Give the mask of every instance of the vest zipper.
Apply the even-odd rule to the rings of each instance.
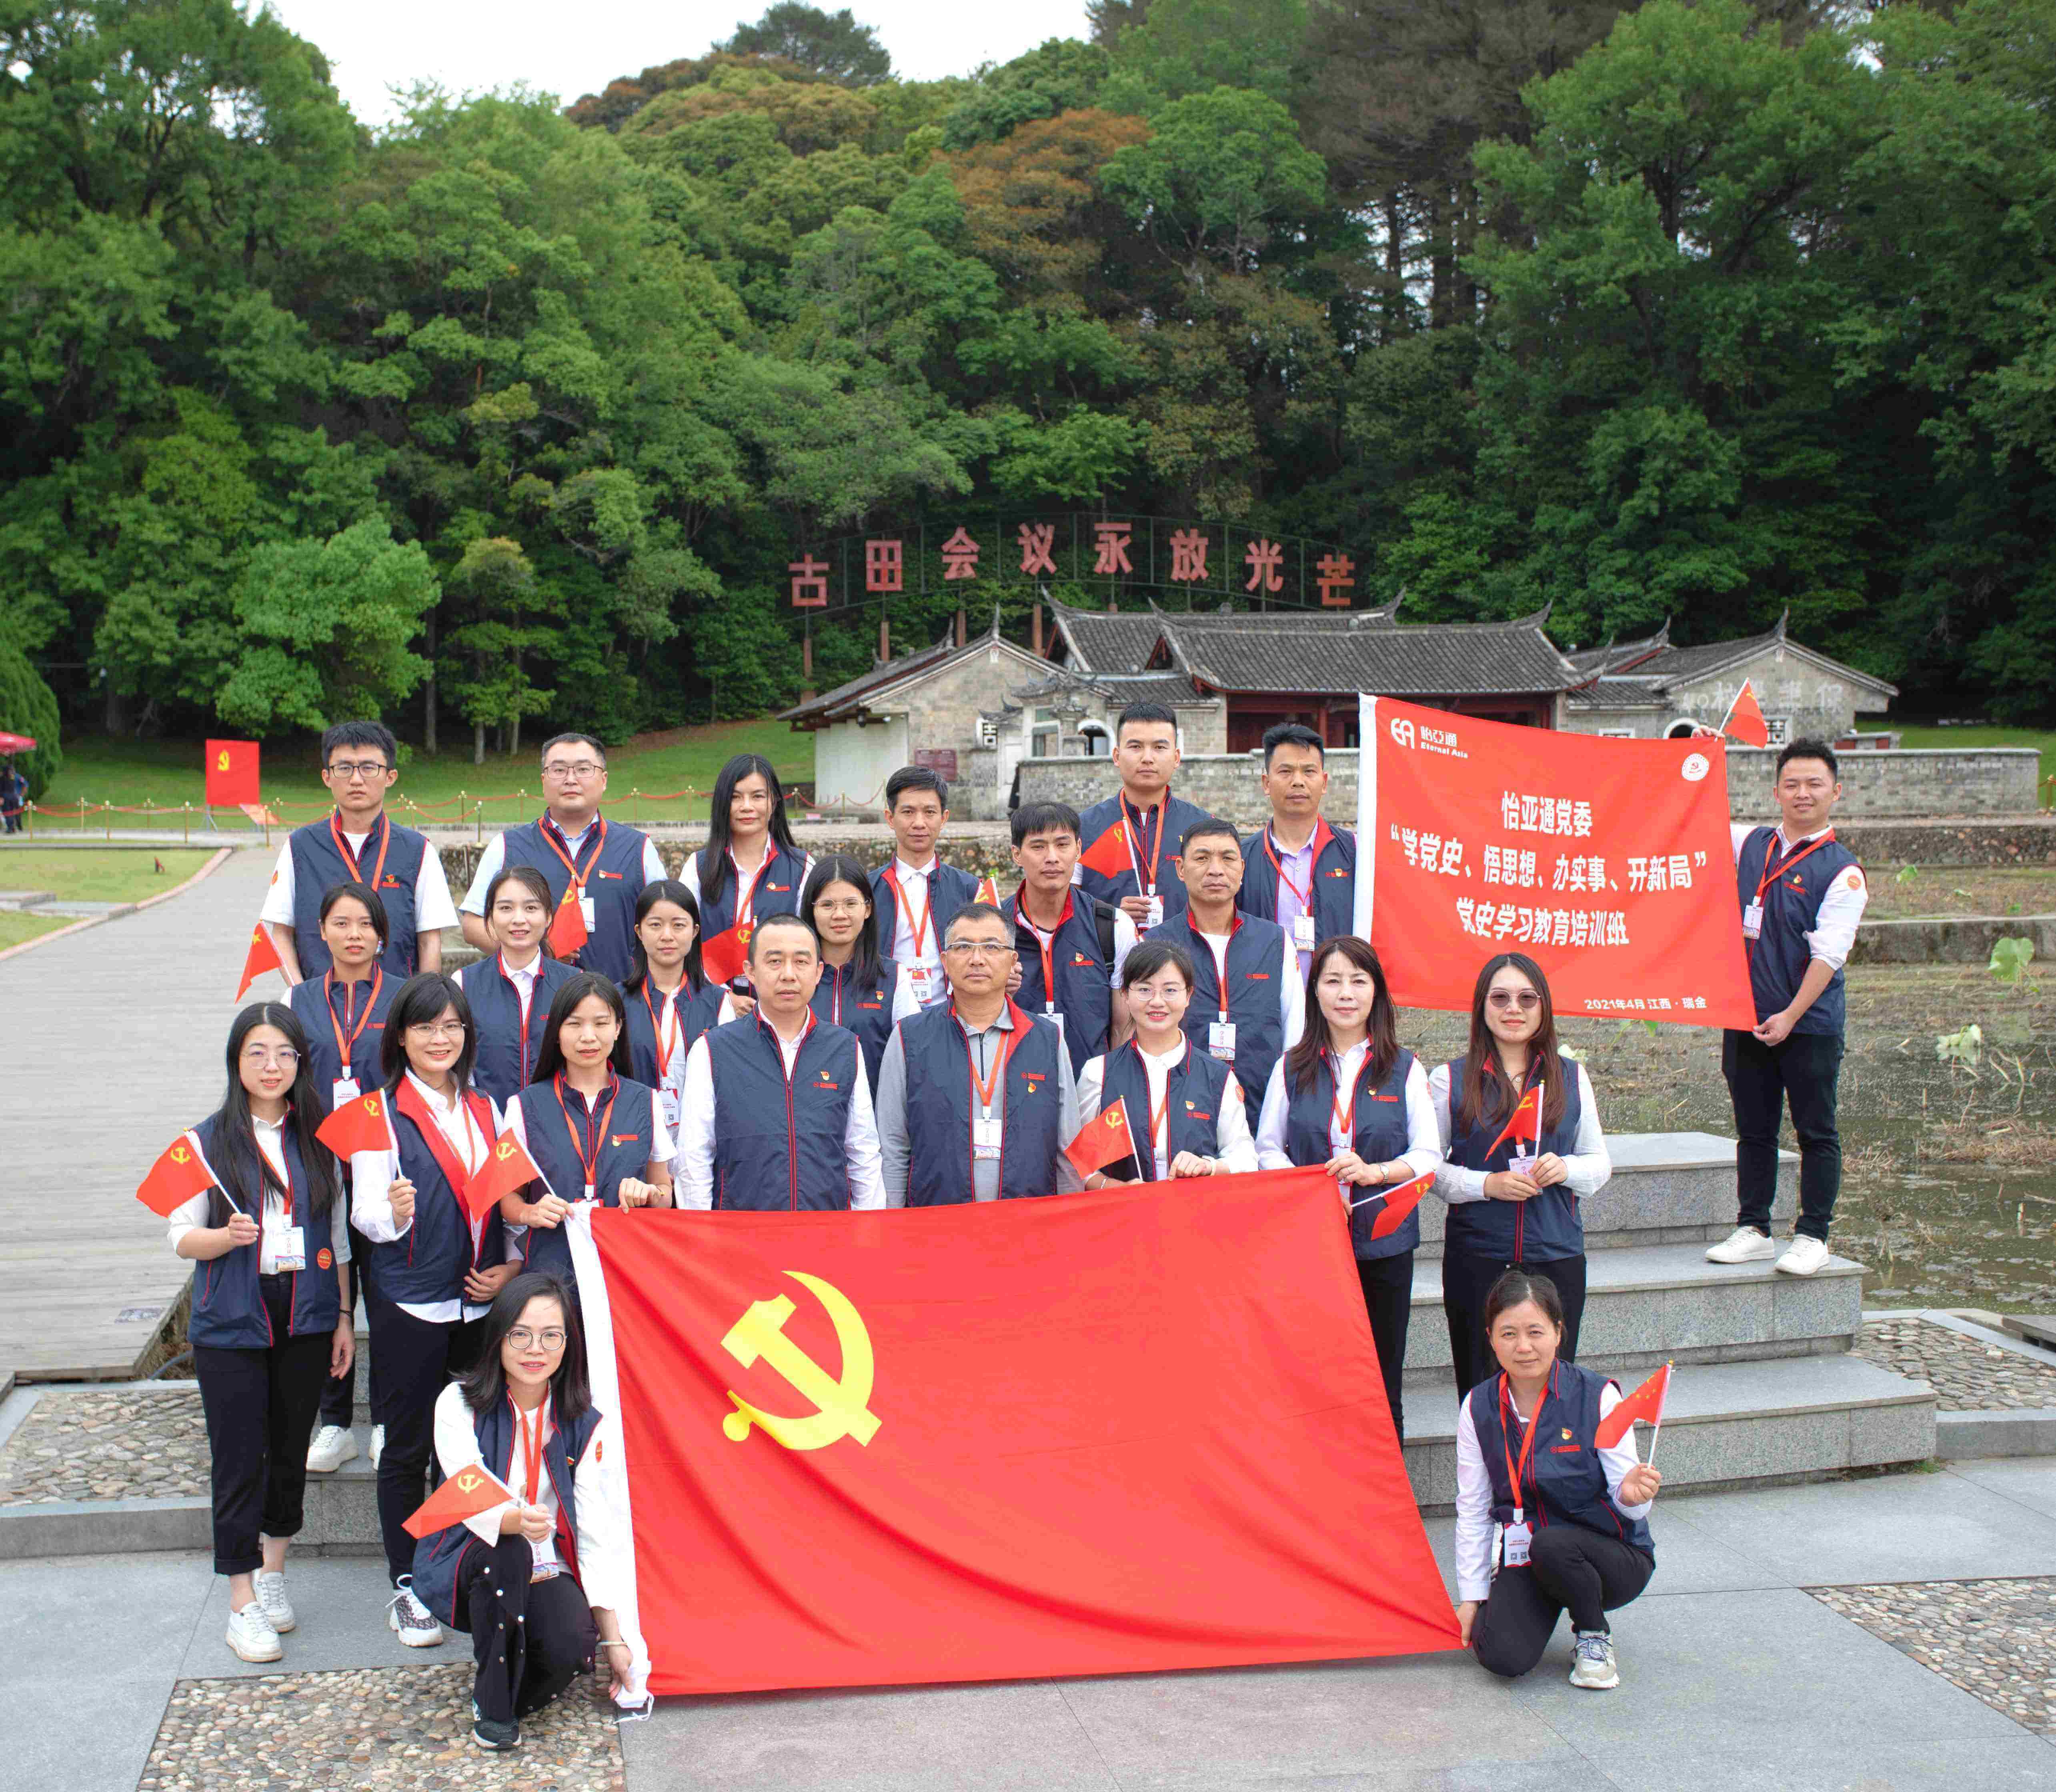
[[[793,1071],[797,1069],[798,1053],[795,1053],[793,1068],[785,1067],[781,1047],[779,1051],[781,1068],[784,1076],[785,1104],[788,1131],[789,1198],[791,1210],[798,1211],[797,1142],[793,1088]]]

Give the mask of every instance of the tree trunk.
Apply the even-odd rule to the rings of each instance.
[[[521,715],[518,710],[510,720],[508,729],[508,752],[511,755],[518,756],[520,746]]]
[[[1400,195],[1396,192],[1387,195],[1382,203],[1386,227],[1385,270],[1388,284],[1384,302],[1388,337],[1398,334],[1405,324],[1406,312],[1405,262],[1405,224]]]
[[[429,668],[425,685],[424,749],[428,757],[433,758],[438,752],[438,694],[435,667],[437,630],[437,611],[432,606],[425,618],[425,649]]]
[[[474,723],[474,764],[481,766],[485,763],[486,750],[486,725],[482,720]]]

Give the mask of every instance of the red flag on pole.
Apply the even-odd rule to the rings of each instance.
[[[253,926],[251,939],[235,997],[239,1002],[255,979],[270,971],[283,969],[275,945],[265,926],[260,922]]]
[[[1599,1423],[1594,1433],[1600,1448],[1610,1448],[1619,1443],[1638,1419],[1654,1425],[1660,1425],[1671,1375],[1671,1364],[1666,1364],[1619,1402]]]
[[[1382,1195],[1386,1204],[1372,1226],[1371,1235],[1374,1239],[1384,1238],[1396,1232],[1420,1202],[1433,1182],[1434,1172],[1431,1170],[1395,1186],[1386,1187],[1376,1192]],[[1362,1203],[1352,1202],[1352,1206]]]
[[[470,1178],[463,1191],[464,1202],[473,1220],[481,1219],[504,1195],[538,1180],[548,1182],[520,1142],[510,1135],[502,1136],[478,1171]]]
[[[235,807],[259,803],[259,745],[256,741],[209,740],[205,742],[205,803],[210,806]]]
[[[382,1091],[374,1090],[339,1106],[318,1127],[315,1137],[339,1158],[346,1158],[361,1152],[397,1150],[387,1112],[386,1097]]]
[[[1489,1157],[1501,1143],[1510,1140],[1539,1143],[1541,1127],[1540,1119],[1545,1085],[1539,1082],[1523,1094],[1502,1129],[1485,1155]]]
[[[726,985],[741,977],[746,969],[748,945],[751,928],[739,924],[704,939],[702,944],[702,971],[708,983]]]
[[[1718,732],[1750,746],[1761,748],[1769,744],[1768,725],[1750,681],[1745,679]]]
[[[482,1465],[471,1465],[445,1480],[414,1513],[403,1521],[403,1527],[417,1540],[514,1498],[512,1492]]]
[[[1083,866],[1112,878],[1133,869],[1125,820],[1118,820],[1084,851],[1079,862]]]
[[[579,886],[574,882],[567,886],[553,914],[548,932],[548,942],[553,953],[559,958],[568,957],[584,945],[590,937],[580,903]]]
[[[215,1178],[190,1134],[182,1134],[159,1157],[136,1191],[137,1198],[160,1217],[167,1218],[192,1196],[214,1185]]]
[[[1065,1147],[1065,1155],[1081,1178],[1130,1156],[1136,1157],[1139,1166],[1141,1158],[1133,1139],[1122,1100],[1117,1100],[1082,1128],[1070,1144]]]
[[[979,879],[974,900],[997,907],[1000,905],[1000,899],[995,879],[989,874]]]

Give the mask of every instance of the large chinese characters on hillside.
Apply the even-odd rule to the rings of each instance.
[[[1747,1028],[1755,1024],[1733,870],[1725,764],[1717,740],[1627,741],[1501,724],[1380,698],[1362,699],[1359,814],[1361,847],[1357,925],[1378,951],[1399,1005],[1466,1010],[1478,967],[1493,953],[1518,950],[1535,958],[1548,973],[1556,1012]]]

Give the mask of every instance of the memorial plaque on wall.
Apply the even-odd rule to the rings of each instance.
[[[954,783],[958,778],[958,753],[955,748],[919,748],[914,751],[913,760],[916,766],[933,771],[947,781]]]

